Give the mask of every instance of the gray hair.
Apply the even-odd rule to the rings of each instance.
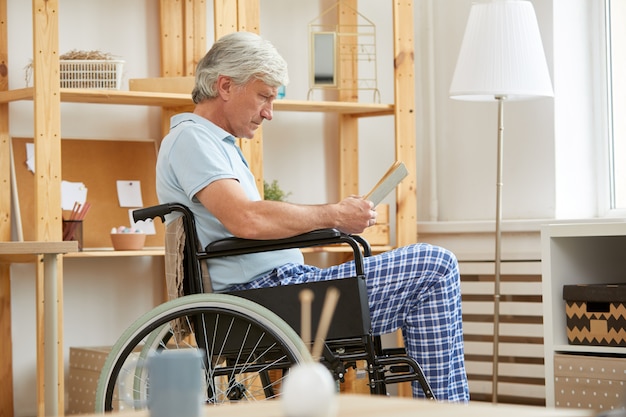
[[[199,62],[196,68],[195,85],[192,94],[193,103],[197,104],[206,99],[217,97],[216,83],[220,75],[231,77],[235,85],[243,85],[252,79],[259,79],[271,87],[278,87],[282,85],[286,85],[288,81],[287,64],[272,44],[255,34],[248,32],[235,32],[224,36],[214,43],[208,52]]]

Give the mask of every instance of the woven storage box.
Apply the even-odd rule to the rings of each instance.
[[[110,346],[106,347],[70,347],[69,374],[66,390],[68,394],[68,407],[67,414],[92,414],[95,409],[95,399],[98,382],[104,364],[111,350]],[[129,359],[131,363],[138,360],[141,348],[138,348],[130,355]],[[118,393],[116,387],[113,395],[114,401],[113,405],[114,411],[118,411],[117,406]],[[132,382],[133,374],[131,373],[125,376],[131,379],[125,381],[127,387],[132,387]],[[127,391],[124,395],[127,398],[129,394]]]
[[[593,285],[565,285],[563,289],[563,297],[566,302],[567,329],[568,343],[576,345],[617,346],[626,346],[626,284],[595,284]]]
[[[124,61],[120,60],[60,60],[60,88],[104,89],[120,89]]]
[[[111,349],[110,347],[70,347],[69,376],[66,390],[68,393],[68,414],[78,414],[93,413],[95,409],[95,394],[97,387],[98,381],[102,367]]]
[[[556,407],[593,409],[599,411],[609,410],[621,407],[623,403],[623,397],[626,392],[626,357],[601,357],[571,354],[554,354],[555,402]]]

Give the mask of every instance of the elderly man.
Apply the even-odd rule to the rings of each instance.
[[[284,238],[323,228],[335,228],[350,234],[357,234],[376,223],[376,213],[371,202],[357,196],[351,196],[333,204],[304,205],[262,200],[257,190],[255,180],[234,138],[251,138],[262,123],[273,118],[273,104],[279,87],[287,83],[287,64],[270,43],[251,33],[237,32],[220,38],[198,64],[192,96],[195,105],[194,112],[175,115],[171,120],[171,130],[161,144],[157,165],[157,193],[161,203],[176,202],[187,205],[194,213],[201,246],[231,236],[258,239]],[[445,249],[427,244],[414,244],[366,258],[365,267],[372,324],[375,335],[402,329],[407,353],[421,364],[437,398],[441,400],[466,402],[470,399],[465,369],[458,265],[455,256]],[[304,264],[301,251],[290,250],[243,255],[207,261],[214,290],[221,291],[287,285],[309,281],[330,280],[354,275],[353,261],[323,269]],[[419,384],[413,383],[414,396],[423,396]]]

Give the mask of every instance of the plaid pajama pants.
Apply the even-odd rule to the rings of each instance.
[[[458,266],[455,256],[445,249],[427,244],[414,244],[377,255],[365,258],[365,267],[373,334],[380,335],[402,329],[407,354],[420,363],[437,399],[446,401],[469,402],[469,392],[464,362],[460,284]],[[251,282],[233,286],[228,290],[238,290],[334,279],[355,276],[354,261],[323,269],[307,265],[286,264]],[[424,397],[423,392],[415,380],[412,385],[414,397]]]

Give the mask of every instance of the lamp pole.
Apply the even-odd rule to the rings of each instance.
[[[498,381],[499,347],[500,290],[501,262],[501,231],[502,209],[502,195],[503,147],[504,125],[504,104],[505,96],[495,96],[498,104],[498,121],[497,144],[497,168],[496,191],[495,243],[495,262],[493,310],[494,311],[493,326],[493,352],[492,401],[497,404],[498,392]]]
[[[538,25],[532,4],[526,0],[491,0],[493,1],[473,4],[470,13],[450,89],[450,98],[472,101],[498,101],[497,164],[495,230],[495,257],[493,336],[493,359],[492,392],[493,402],[497,403],[498,395],[499,344],[501,264],[502,179],[503,163],[504,101],[524,100],[540,97],[553,97],[553,92]]]

